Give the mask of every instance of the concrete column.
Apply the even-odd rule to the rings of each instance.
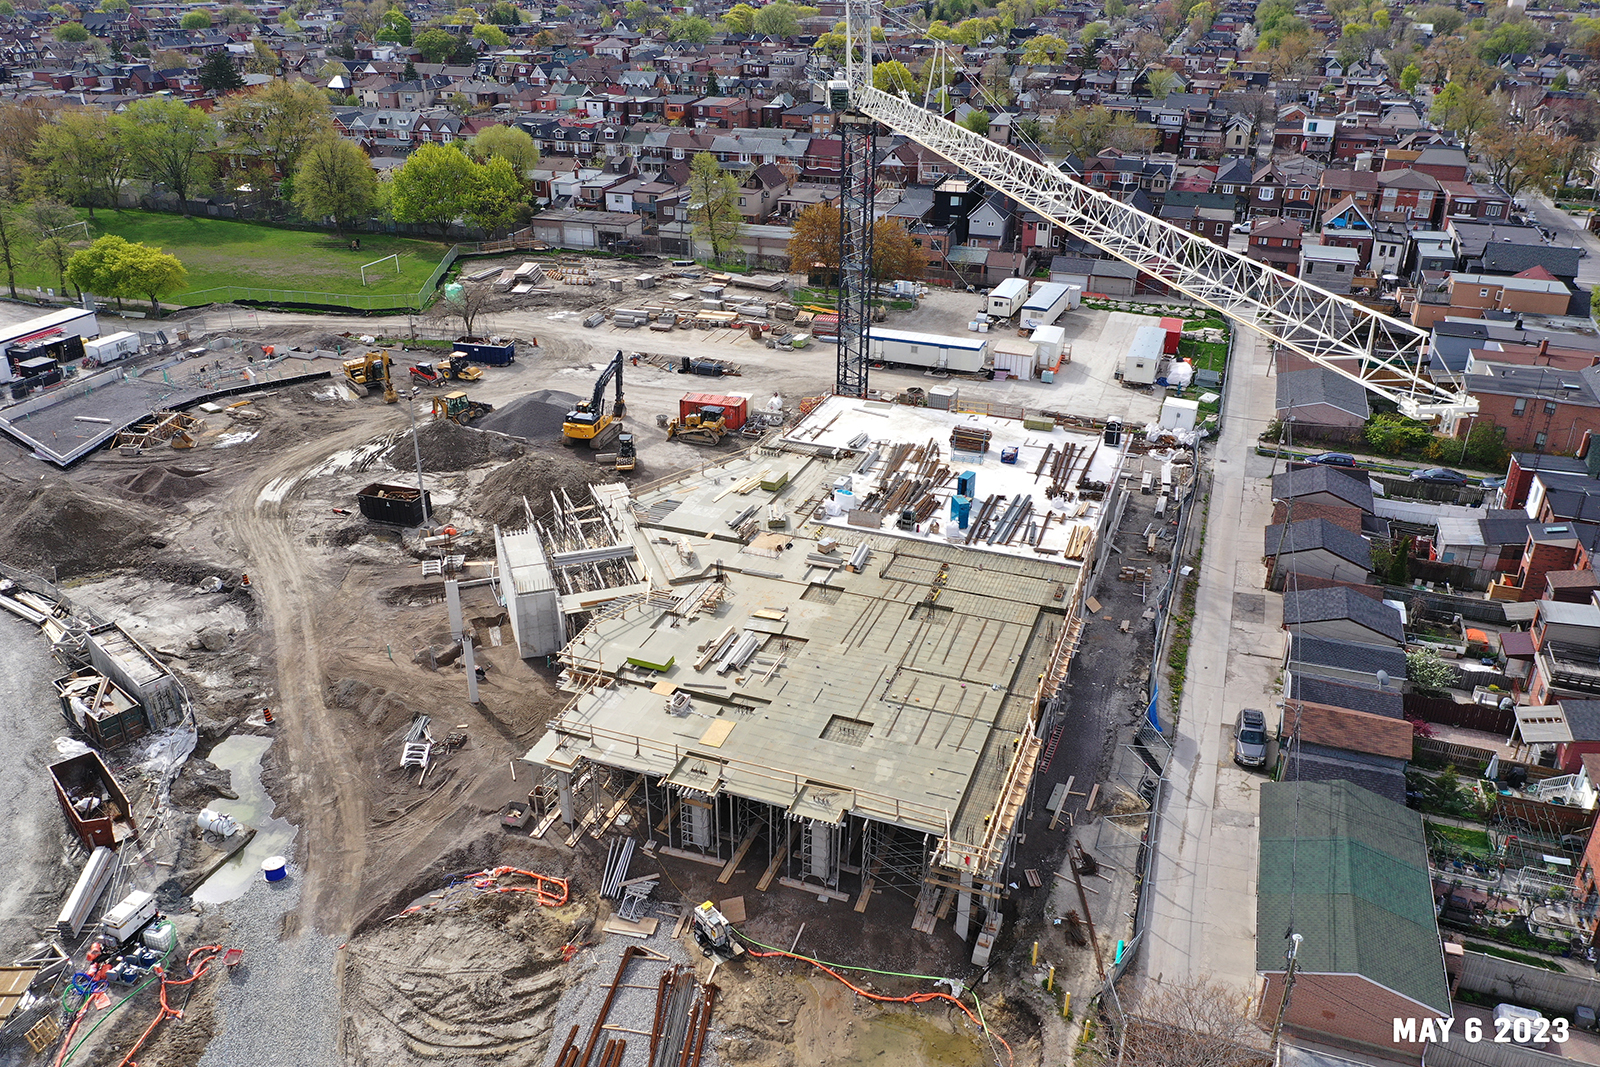
[[[570,773],[558,772],[557,775],[559,802],[562,820],[569,825],[573,825],[575,821],[575,813],[572,790],[572,781]]]
[[[964,941],[968,938],[970,918],[972,895],[969,891],[972,886],[972,877],[970,873],[963,873],[960,879],[963,890],[958,892],[955,904],[955,911],[954,928],[956,935]]]

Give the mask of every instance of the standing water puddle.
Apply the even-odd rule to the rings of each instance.
[[[288,855],[297,829],[284,819],[270,817],[274,804],[262,785],[261,760],[272,739],[253,735],[235,735],[224,739],[212,749],[208,759],[217,767],[232,772],[232,790],[240,795],[237,801],[218,799],[209,807],[230,815],[240,823],[258,831],[248,845],[224,864],[193,893],[196,902],[219,903],[240,897],[255,880],[263,878],[261,862],[271,856]]]

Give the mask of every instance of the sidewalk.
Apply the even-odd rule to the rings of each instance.
[[[1271,361],[1263,337],[1246,329],[1228,381],[1228,415],[1214,456],[1206,532],[1187,675],[1150,887],[1156,898],[1141,971],[1146,981],[1187,982],[1206,976],[1241,990],[1253,990],[1256,967],[1255,899],[1258,851],[1258,791],[1266,776],[1241,770],[1231,760],[1232,723],[1243,706],[1261,709],[1274,730],[1280,714],[1276,684],[1282,647],[1281,597],[1266,590],[1261,533],[1271,520],[1270,482],[1247,473],[1255,440],[1273,417],[1275,379],[1266,376]]]

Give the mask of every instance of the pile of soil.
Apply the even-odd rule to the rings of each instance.
[[[122,487],[131,495],[154,506],[169,507],[211,492],[217,487],[204,476],[210,473],[210,468],[193,468],[162,466],[151,466],[122,480]]]
[[[494,470],[483,480],[468,507],[483,528],[498,525],[504,529],[524,529],[527,525],[524,497],[537,517],[542,517],[551,510],[550,494],[563,489],[579,504],[588,502],[587,486],[618,480],[615,470],[598,466],[588,450],[569,450],[556,446],[552,449],[533,451]]]
[[[500,462],[522,456],[526,450],[515,442],[497,434],[486,433],[445,419],[437,419],[417,426],[415,447],[411,432],[404,433],[382,457],[384,462],[398,469],[411,469],[416,463],[416,449],[420,448],[422,465],[426,471],[451,472],[466,470],[492,462]]]
[[[478,422],[481,428],[532,441],[545,442],[559,442],[566,415],[581,398],[569,393],[547,389],[534,392],[500,407]]]
[[[147,563],[153,551],[165,547],[165,541],[151,533],[167,523],[159,513],[135,503],[114,501],[101,494],[91,495],[69,481],[51,481],[22,486],[0,483],[0,559],[18,566],[46,569],[54,565],[60,578],[89,574],[111,567],[123,568]]]

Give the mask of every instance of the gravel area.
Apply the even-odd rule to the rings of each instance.
[[[297,870],[291,866],[289,878],[274,884],[261,880],[239,898],[221,906],[229,928],[224,945],[244,949],[244,958],[217,994],[215,1012],[218,1029],[198,1067],[237,1067],[241,1064],[290,1067],[336,1063],[339,1004],[333,978],[337,944],[332,938],[298,928],[301,891]]]
[[[533,441],[548,442],[559,439],[566,414],[580,400],[576,395],[556,390],[543,389],[532,392],[518,399],[496,407],[494,411],[478,421],[478,427]]]
[[[675,963],[692,965],[703,960],[698,950],[686,950],[685,943],[693,944],[687,936],[681,942],[672,940],[671,934],[676,924],[677,907],[662,904],[653,913],[660,921],[656,934],[648,939],[604,934],[598,944],[573,959],[568,987],[557,1007],[546,1064],[554,1066],[573,1024],[579,1024],[578,1041],[580,1048],[588,1038],[624,951],[631,945],[641,945],[670,958]],[[644,989],[620,988],[605,1021],[614,1025],[648,1033],[654,1022],[657,983],[663,971],[672,964],[649,959],[635,959],[623,975],[622,985],[648,986]],[[649,1059],[649,1039],[646,1035],[603,1030],[591,1062],[596,1062],[606,1038],[621,1038],[628,1041],[621,1067],[647,1067]],[[707,1043],[702,1063],[707,1067],[718,1067],[714,1051],[717,1021],[714,1014],[712,1036]]]

